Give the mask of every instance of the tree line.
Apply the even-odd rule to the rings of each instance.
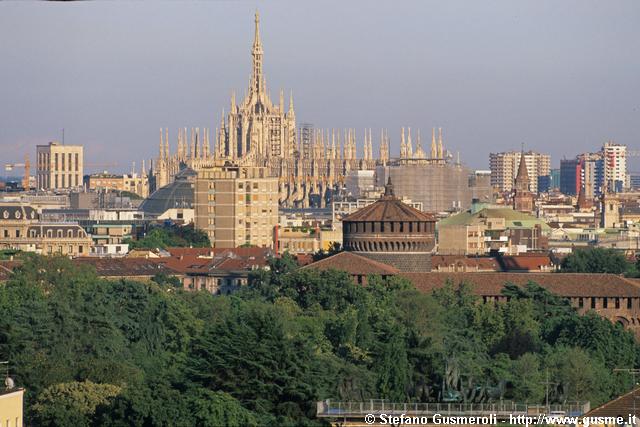
[[[0,286],[0,357],[11,362],[11,373],[19,386],[25,387],[27,424],[35,426],[201,426],[324,425],[315,416],[315,401],[327,399],[360,400],[375,398],[399,402],[460,401],[510,399],[520,402],[544,402],[546,378],[552,379],[551,399],[556,402],[589,400],[595,406],[632,387],[629,377],[612,369],[638,366],[639,347],[632,334],[594,314],[578,315],[568,302],[531,283],[525,287],[504,286],[510,301],[498,304],[481,304],[465,285],[450,284],[432,294],[419,293],[404,279],[373,277],[368,287],[357,286],[345,272],[296,269],[290,257],[271,260],[270,269],[253,273],[249,285],[234,295],[214,296],[205,292],[184,292],[165,279],[145,283],[127,280],[101,280],[89,267],[75,266],[67,259],[29,256],[8,282]]]

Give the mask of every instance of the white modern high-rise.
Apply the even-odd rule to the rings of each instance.
[[[607,141],[602,148],[602,152],[604,159],[604,172],[605,184],[608,191],[619,191],[626,186],[627,172],[627,165],[626,161],[627,147],[621,144],[617,144],[612,141]]]
[[[503,192],[512,191],[520,160],[523,153],[514,151],[512,152],[490,153],[491,186]],[[529,178],[530,191],[536,193],[538,190],[538,177],[550,175],[551,163],[550,155],[530,151],[524,153],[525,162]]]

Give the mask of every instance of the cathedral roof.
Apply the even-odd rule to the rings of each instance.
[[[434,217],[410,206],[404,203],[395,196],[393,192],[393,186],[389,177],[389,181],[385,187],[385,193],[379,200],[349,215],[343,219],[343,222],[356,221],[435,221]]]

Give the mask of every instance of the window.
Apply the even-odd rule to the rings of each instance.
[[[578,304],[579,308],[583,308],[584,306],[584,300],[581,296],[578,301]]]
[[[603,299],[603,308],[608,308],[608,299],[609,298],[605,297]]]
[[[81,253],[79,254],[83,253],[83,246],[81,245],[79,246],[78,247],[78,253]]]
[[[615,298],[615,308],[618,309],[620,308],[620,298],[616,297],[618,298]]]
[[[15,236],[16,238],[20,238],[20,230],[16,230],[15,232]]]
[[[591,299],[591,308],[594,309],[596,308],[596,299],[597,298],[593,297]]]
[[[631,309],[632,307],[632,298],[627,298],[627,309]]]
[[[4,236],[5,238],[9,238],[9,230],[5,229],[4,232]]]
[[[62,230],[57,230],[57,233],[56,234],[58,238],[62,238],[63,237],[63,233]]]
[[[75,153],[75,171],[79,171],[79,154],[77,153]],[[77,174],[76,176],[76,186],[77,184]]]

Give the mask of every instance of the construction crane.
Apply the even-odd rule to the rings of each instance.
[[[5,171],[11,171],[15,168],[24,168],[24,174],[22,182],[22,186],[26,191],[30,191],[30,162],[28,154],[25,154],[24,163],[9,163],[5,164]]]

